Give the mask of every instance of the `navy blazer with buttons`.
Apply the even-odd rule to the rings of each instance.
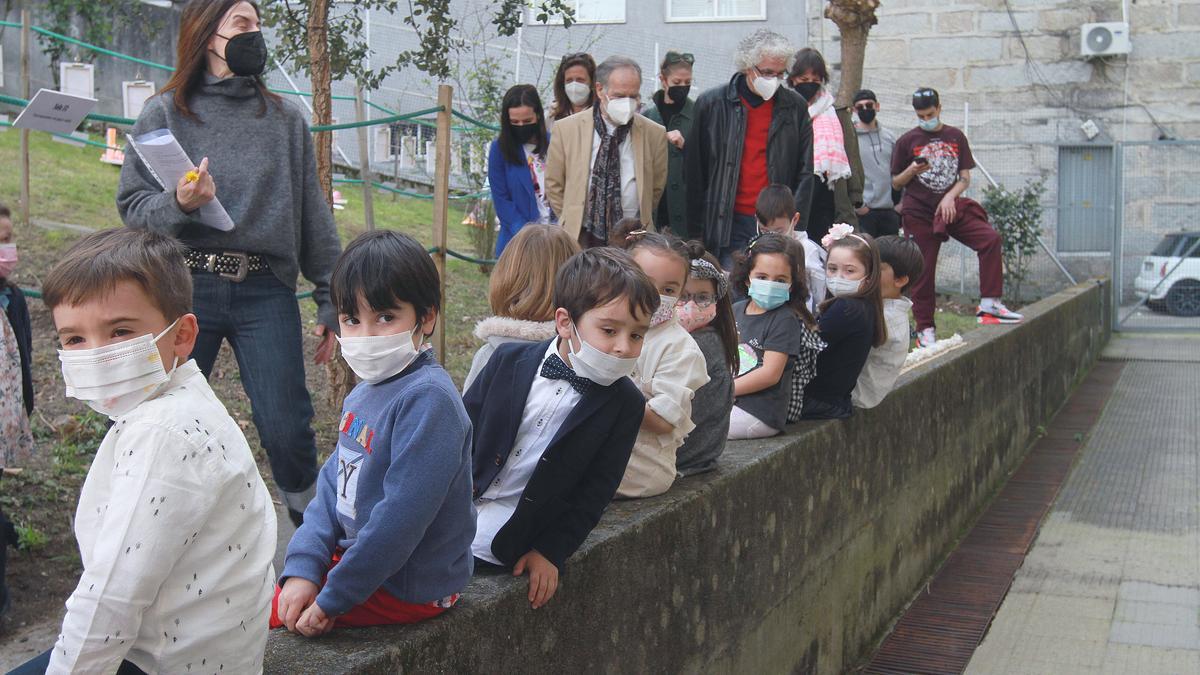
[[[523,492],[515,513],[493,538],[492,551],[498,560],[510,566],[531,550],[536,550],[559,568],[577,550],[597,523],[620,484],[644,415],[645,398],[629,378],[624,377],[607,387],[593,384],[580,399],[548,445]],[[473,468],[474,498],[497,476],[512,450],[534,377],[542,365],[549,341],[534,343],[510,343],[499,346],[463,398],[474,429]]]

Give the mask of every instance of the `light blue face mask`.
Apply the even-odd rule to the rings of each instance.
[[[940,126],[940,119],[937,117],[926,120],[919,120],[918,125],[920,128],[928,132],[933,132]]]
[[[751,279],[748,295],[758,306],[768,311],[772,310],[782,305],[790,299],[790,284],[762,279]]]

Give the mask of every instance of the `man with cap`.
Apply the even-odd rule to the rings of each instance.
[[[900,217],[895,209],[896,201],[892,186],[891,161],[896,139],[894,132],[879,125],[877,117],[880,106],[875,93],[868,89],[863,89],[854,94],[853,107],[857,121],[855,125],[864,176],[863,205],[857,209],[859,228],[875,237],[898,234],[900,226]]]

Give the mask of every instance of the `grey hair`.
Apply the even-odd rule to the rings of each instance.
[[[640,82],[642,79],[642,70],[638,62],[633,59],[622,56],[611,56],[607,58],[596,67],[595,75],[596,82],[602,86],[607,87],[609,76],[615,71],[622,68],[631,68],[637,73]]]
[[[795,49],[790,40],[783,35],[767,29],[759,29],[739,42],[734,55],[734,61],[736,68],[740,71],[748,70],[754,67],[765,58],[776,58],[784,60],[787,64],[787,70],[791,68],[794,58]]]

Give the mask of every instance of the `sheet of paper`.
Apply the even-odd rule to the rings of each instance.
[[[174,188],[182,177],[196,166],[189,158],[168,129],[160,129],[135,137],[127,135],[128,142],[135,150],[165,191]],[[231,231],[236,226],[217,198],[212,200],[198,209],[199,219],[206,225],[222,231]]]
[[[96,105],[97,99],[69,94],[43,88],[39,90],[13,123],[15,127],[65,134],[73,132]]]

